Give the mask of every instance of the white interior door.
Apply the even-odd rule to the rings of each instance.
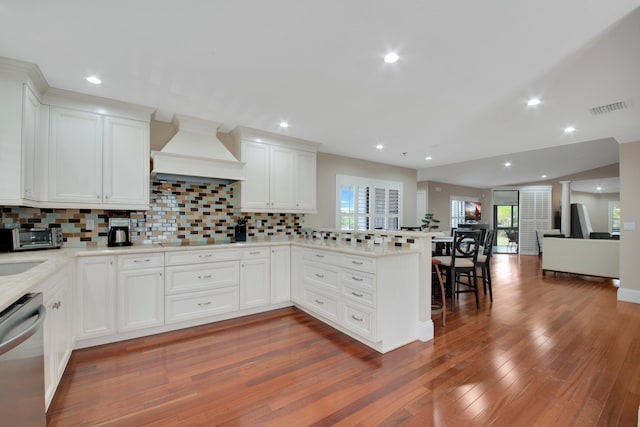
[[[422,225],[422,220],[427,212],[428,208],[427,203],[427,192],[424,190],[418,190],[416,194],[416,225]]]

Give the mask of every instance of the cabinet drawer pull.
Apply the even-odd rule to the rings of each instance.
[[[363,265],[363,262],[359,261],[352,260],[352,262],[351,260],[352,264],[357,265]]]
[[[206,301],[208,302],[201,303],[197,303],[198,306],[203,307],[207,306],[211,304],[211,301]]]
[[[320,254],[316,254],[314,255],[318,258],[324,258],[325,256]]]
[[[198,279],[203,280],[209,279],[213,276],[209,275],[204,275],[202,276],[198,276]]]
[[[363,320],[363,318],[359,318],[354,315],[351,315],[351,317],[354,321],[355,320],[359,322],[362,322]]]
[[[201,259],[208,258],[212,257],[212,254],[201,254],[203,255],[199,255],[197,256]]]
[[[360,277],[352,276],[352,280],[359,282],[362,282],[364,279]]]
[[[253,251],[248,253],[251,255],[257,255],[261,253],[260,251]]]
[[[151,262],[151,259],[147,259],[141,260],[137,259],[132,262],[137,263],[146,263]]]
[[[351,292],[352,295],[355,296],[359,298],[363,297],[363,294],[359,294],[355,292]]]
[[[326,277],[322,274],[316,273],[315,276],[319,278],[323,278]]]
[[[323,301],[316,299],[315,298],[315,302],[320,305],[324,305],[324,301]]]

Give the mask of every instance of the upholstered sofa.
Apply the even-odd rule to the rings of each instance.
[[[619,278],[620,258],[620,240],[584,239],[543,237],[542,241],[544,250],[542,254],[542,267],[543,273],[547,271],[564,272],[596,276]]]

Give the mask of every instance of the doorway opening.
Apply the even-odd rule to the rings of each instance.
[[[519,227],[518,221],[519,215],[519,205],[494,205],[494,228],[497,232],[496,241],[494,252],[501,253],[518,253],[518,249],[519,235],[518,231]]]

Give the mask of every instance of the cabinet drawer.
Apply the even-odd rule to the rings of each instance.
[[[241,252],[241,259],[243,260],[261,258],[269,258],[270,252],[268,247],[256,247],[254,248],[244,248]]]
[[[345,284],[353,285],[369,290],[374,291],[376,282],[376,276],[371,274],[364,273],[354,270],[346,269],[342,271],[342,282]]]
[[[343,314],[342,323],[345,327],[367,339],[372,341],[376,341],[376,314],[375,309],[364,307],[354,304],[344,303],[342,313]]]
[[[186,320],[221,314],[238,310],[239,306],[239,287],[229,287],[203,292],[198,292],[186,294],[169,296],[165,297],[165,305],[166,323],[174,323]]]
[[[239,266],[239,261],[223,261],[220,262],[190,265],[170,266],[166,267],[165,288],[166,295],[172,295],[180,293],[205,290],[210,289],[233,286],[238,286],[240,273]]]
[[[226,249],[224,250],[195,250],[171,252],[165,253],[165,261],[166,265],[173,265],[192,264],[205,263],[217,261],[236,260],[240,259],[240,250],[230,250]]]
[[[117,258],[118,266],[120,270],[134,269],[139,268],[149,268],[162,267],[164,264],[164,253],[149,253],[151,254],[119,255]]]
[[[375,258],[364,257],[353,255],[343,255],[343,266],[361,271],[372,273],[376,272]]]
[[[304,294],[304,298],[305,306],[314,311],[326,317],[336,321],[338,320],[338,300],[337,296],[329,296],[310,288],[305,287]]]
[[[315,250],[309,249],[305,249],[303,255],[303,259],[307,260],[340,266],[341,264],[341,254],[325,251]]]
[[[305,283],[308,283],[322,286],[333,292],[338,292],[339,278],[339,273],[338,269],[334,269],[329,266],[325,266],[320,264],[304,263],[303,270],[303,278]]]
[[[375,298],[375,293],[370,290],[364,290],[361,288],[350,286],[344,283],[342,288],[345,299],[349,299],[372,307],[376,307]]]

